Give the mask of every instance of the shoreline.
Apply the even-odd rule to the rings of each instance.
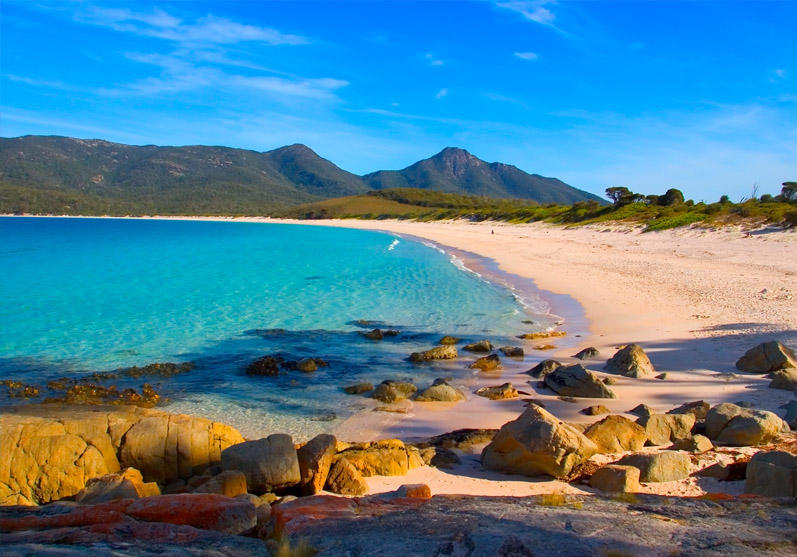
[[[793,310],[797,293],[797,232],[783,231],[750,235],[736,229],[714,231],[687,229],[642,234],[628,227],[591,227],[569,228],[543,224],[334,220],[304,221],[263,218],[143,217],[147,219],[272,223],[366,229],[419,238],[492,261],[501,273],[527,280],[550,301],[552,312],[560,313],[556,300],[574,299],[583,310],[584,326],[582,337],[568,336],[568,345],[546,352],[535,352],[526,341],[527,356],[536,359],[554,358],[567,364],[580,363],[604,376],[602,366],[620,344],[641,343],[657,370],[667,374],[666,380],[621,378],[613,387],[618,399],[579,399],[574,405],[536,387],[522,371],[532,366],[526,363],[492,376],[474,375],[468,387],[510,382],[545,404],[545,408],[564,421],[583,423],[600,419],[579,413],[582,408],[601,402],[613,413],[636,419],[627,411],[644,402],[660,413],[688,401],[702,399],[710,403],[745,401],[760,409],[783,414],[779,407],[794,396],[792,392],[769,389],[767,376],[736,373],[734,363],[745,351],[763,341],[778,340],[793,347],[797,344],[797,315]],[[453,406],[442,403],[410,403],[407,414],[366,412],[341,424],[333,433],[349,442],[394,437],[411,440],[462,428],[498,428],[524,411],[523,399],[493,401],[470,394],[467,401]],[[477,477],[470,460],[460,474],[425,467],[408,476],[367,478],[371,493],[389,491],[410,480],[429,484],[433,493],[516,494],[518,478]],[[685,484],[656,486],[656,492],[663,490],[672,495],[700,495],[709,486],[691,481]],[[532,482],[527,494],[560,491],[566,487],[555,482]],[[586,346],[595,346],[601,353],[597,359],[580,362],[570,355]]]

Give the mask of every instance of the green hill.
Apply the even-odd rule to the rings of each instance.
[[[0,212],[87,214],[144,214],[261,215],[327,199],[363,194],[375,189],[384,189],[393,183],[431,190],[509,198],[522,198],[544,203],[568,203],[598,198],[554,179],[530,175],[512,166],[484,162],[460,149],[450,149],[401,171],[383,171],[361,177],[341,169],[303,145],[293,145],[266,152],[209,146],[160,147],[151,145],[139,146],[55,136],[25,136],[16,138],[0,138]]]
[[[514,166],[498,163],[488,163],[474,156],[465,150],[456,148],[446,148],[435,156],[418,162],[402,170],[396,171],[379,171],[362,177],[373,189],[418,188],[467,195],[487,196],[495,198],[532,200],[541,203],[571,204],[580,201],[594,200],[604,202],[599,197],[572,187],[557,179],[527,173]]]

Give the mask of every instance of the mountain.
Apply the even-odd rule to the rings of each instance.
[[[370,189],[360,177],[356,175],[343,170],[327,160],[320,157],[312,150],[302,144],[296,144],[277,149],[264,154],[281,174],[310,194],[325,198],[340,197],[364,193]]]
[[[241,215],[270,214],[277,210],[327,199],[360,195],[376,189],[410,187],[494,197],[530,199],[542,203],[565,203],[598,198],[569,186],[558,180],[527,174],[512,166],[484,162],[463,150],[448,148],[439,154],[400,171],[381,171],[361,177],[341,169],[303,145],[296,144],[265,152],[210,146],[161,147],[151,145],[139,146],[55,136],[25,136],[16,138],[0,138],[0,212],[91,214],[222,214]]]
[[[591,199],[603,202],[599,197],[572,187],[557,179],[527,173],[514,166],[500,163],[488,163],[476,157],[463,149],[449,147],[430,158],[418,162],[402,170],[396,171],[379,171],[363,176],[366,183],[374,189],[417,188],[469,195],[481,195],[496,198],[511,198],[532,200],[542,204],[552,203],[567,204]]]

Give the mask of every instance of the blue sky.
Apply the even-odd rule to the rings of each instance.
[[[734,200],[750,195],[756,183],[759,193],[778,193],[781,181],[797,179],[797,2],[571,2],[502,0],[495,2],[120,2],[4,0],[0,8],[0,135],[55,134],[139,144],[209,144],[264,150],[302,142],[345,169],[358,173],[404,167],[447,146],[462,146],[484,160],[511,163],[529,172],[555,177],[598,194],[609,186],[624,186],[643,193],[658,193],[675,186],[694,199],[715,200],[725,192]]]

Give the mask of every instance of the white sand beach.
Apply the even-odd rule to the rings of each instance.
[[[272,222],[378,230],[420,239],[494,260],[502,272],[533,280],[554,314],[567,316],[560,328],[570,335],[551,341],[562,348],[542,352],[534,349],[539,342],[517,340],[527,351],[523,363],[508,362],[503,372],[470,375],[458,382],[469,390],[468,400],[458,404],[402,401],[397,412],[364,412],[345,421],[334,433],[345,441],[367,441],[386,438],[419,439],[461,428],[497,428],[519,416],[528,397],[544,403],[546,409],[564,421],[587,423],[600,419],[579,412],[591,404],[603,404],[615,413],[637,418],[627,412],[642,402],[660,413],[686,402],[701,399],[710,403],[746,401],[756,408],[775,411],[794,396],[791,392],[768,388],[769,377],[737,372],[734,363],[745,351],[763,341],[778,340],[794,348],[797,344],[797,232],[773,228],[747,230],[731,226],[717,230],[694,227],[642,234],[641,229],[618,225],[566,227],[542,224],[336,220],[298,221],[252,218],[152,217],[174,219]],[[616,399],[578,399],[575,403],[558,399],[550,390],[536,388],[537,381],[523,372],[544,358],[553,358],[568,364],[578,362],[571,354],[590,345],[600,350],[600,356],[582,363],[602,376],[603,363],[622,345],[634,342],[643,345],[657,371],[668,375],[666,379],[617,377]],[[453,471],[427,467],[414,470],[407,476],[367,478],[371,492],[390,491],[405,483],[427,483],[434,493],[460,493],[482,495],[527,495],[552,492],[579,493],[583,488],[556,481],[534,481],[482,471],[478,466],[478,447]],[[732,491],[734,487],[713,480],[692,478],[678,482],[647,485],[646,492],[676,495],[699,495],[709,491]],[[471,394],[478,387],[508,382],[529,394],[515,400],[493,401]]]
[[[525,373],[474,378],[472,387],[509,381],[545,404],[546,408],[564,421],[589,422],[599,419],[578,413],[582,408],[600,402],[616,413],[624,413],[642,402],[662,412],[688,401],[703,399],[710,403],[747,401],[757,408],[775,411],[793,396],[790,392],[768,388],[769,378],[737,372],[733,364],[745,351],[760,342],[777,339],[790,346],[797,344],[797,232],[767,229],[749,232],[736,228],[709,230],[692,228],[650,233],[617,226],[565,228],[543,224],[514,225],[497,223],[373,221],[315,221],[319,225],[352,227],[407,234],[494,259],[503,271],[532,279],[543,291],[571,296],[583,307],[587,330],[575,347],[542,353],[528,348],[535,343],[526,341],[528,367],[540,359],[551,358],[570,363],[576,350],[594,345],[602,356],[584,364],[598,373],[618,346],[633,342],[643,345],[656,369],[667,374],[666,380],[621,378],[614,387],[618,399],[565,402],[549,394],[535,393]],[[392,414],[386,417],[357,416],[339,428],[340,438],[421,437],[466,427],[495,428],[516,417],[523,409],[522,401],[492,401],[476,396],[451,408],[436,407],[435,403],[414,403],[409,414]],[[500,481],[463,463],[469,474],[460,477],[430,467],[412,472],[412,478],[370,478],[369,484],[374,491],[390,490],[409,480],[428,483],[434,493],[524,494],[576,489],[556,482]],[[672,485],[656,484],[655,492],[697,496],[707,490],[729,488],[691,480]]]

